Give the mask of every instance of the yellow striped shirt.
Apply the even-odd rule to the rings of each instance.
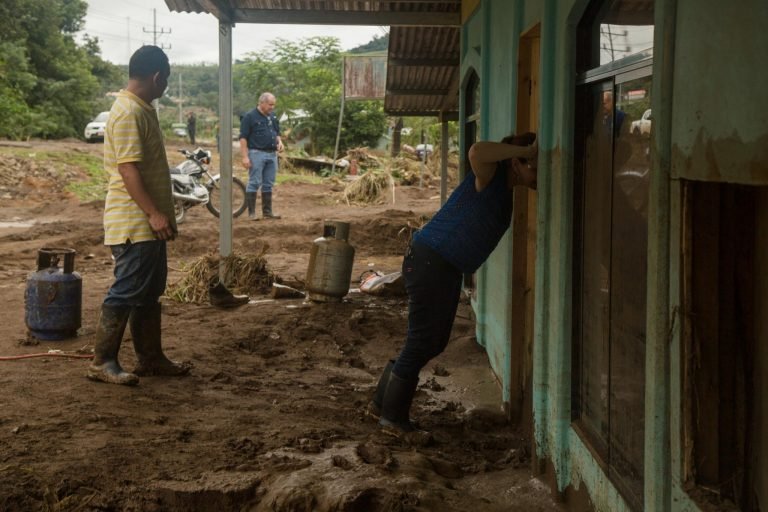
[[[176,228],[169,169],[162,134],[154,108],[129,91],[123,90],[118,95],[111,109],[105,131],[104,144],[104,166],[109,175],[109,180],[104,213],[105,245],[114,245],[129,242],[134,243],[156,239],[148,221],[148,217],[130,196],[118,170],[118,164],[135,163],[139,169],[144,187],[158,209],[168,217],[174,229]]]

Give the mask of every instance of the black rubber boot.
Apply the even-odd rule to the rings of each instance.
[[[258,220],[256,213],[256,208],[257,192],[246,192],[246,201],[248,212],[248,218],[252,220]]]
[[[222,308],[236,307],[245,304],[249,302],[249,297],[246,295],[235,295],[220,282],[217,282],[217,285],[209,287],[209,298],[211,305]]]
[[[189,363],[179,363],[172,361],[166,357],[162,350],[161,343],[161,306],[158,302],[149,306],[134,307],[130,316],[130,327],[138,363],[133,373],[140,376],[180,376],[187,375],[192,367]]]
[[[380,377],[374,394],[365,413],[378,421],[380,419],[382,404],[387,385],[389,381],[391,371],[396,361],[395,359],[391,359],[384,368]]]
[[[124,385],[136,385],[140,381],[136,375],[123,370],[118,361],[118,353],[129,317],[132,308],[124,306],[111,306],[103,304],[96,333],[96,340],[94,350],[94,358],[87,372],[87,377],[92,380]]]
[[[381,413],[379,424],[389,430],[395,433],[405,433],[417,431],[410,421],[409,414],[413,399],[418,383],[418,379],[407,380],[399,377],[391,371],[381,405]]]
[[[263,217],[266,219],[280,219],[281,216],[274,214],[272,208],[272,192],[262,192],[262,202],[263,204],[262,209]]]

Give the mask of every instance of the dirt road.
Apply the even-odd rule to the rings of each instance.
[[[120,510],[143,511],[237,510],[272,511],[559,511],[543,484],[529,475],[528,440],[506,423],[498,409],[500,394],[481,349],[476,345],[470,307],[462,303],[448,351],[425,369],[413,409],[415,420],[434,435],[431,444],[416,447],[381,433],[364,412],[381,368],[403,343],[407,305],[404,298],[385,299],[352,292],[341,304],[316,304],[297,299],[269,301],[266,295],[236,310],[220,310],[205,304],[180,304],[163,299],[164,345],[169,357],[194,362],[192,375],[182,379],[144,378],[136,389],[95,383],[84,378],[87,361],[49,357],[0,362],[0,510]],[[99,306],[111,281],[112,262],[102,242],[101,201],[82,204],[56,185],[58,178],[44,175],[25,181],[23,194],[5,180],[0,195],[0,356],[92,348]],[[288,183],[278,187],[274,205],[282,220],[253,222],[241,217],[234,222],[235,253],[248,254],[269,246],[266,258],[272,270],[294,284],[304,279],[312,240],[321,235],[323,218],[351,222],[350,243],[357,249],[352,280],[370,267],[387,272],[398,271],[408,232],[439,206],[439,189],[397,188],[396,203],[364,207],[347,206],[329,184]],[[24,290],[39,247],[69,247],[77,250],[76,268],[83,278],[83,325],[76,339],[30,344],[24,324]],[[183,265],[218,248],[218,221],[202,208],[194,208],[181,228],[179,238],[170,245],[170,282],[180,279]],[[71,142],[45,145],[46,151],[98,152],[100,147]],[[127,332],[120,360],[130,370],[135,362],[130,336]],[[77,168],[64,180],[80,179]],[[0,163],[0,176],[11,172]]]

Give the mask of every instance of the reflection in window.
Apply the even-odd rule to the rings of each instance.
[[[605,23],[600,25],[599,33],[600,41],[599,45],[600,49],[599,65],[603,65],[612,62],[620,60],[631,55],[651,49],[653,45],[653,25],[645,26],[619,25]]]
[[[653,0],[605,0],[593,2],[579,25],[579,44],[580,48],[577,58],[578,69],[582,72],[612,63],[619,63],[623,60],[638,55],[648,56],[652,50],[654,34]]]

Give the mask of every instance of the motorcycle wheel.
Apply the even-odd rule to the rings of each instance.
[[[232,215],[234,218],[238,217],[246,210],[247,206],[245,196],[246,188],[242,181],[237,177],[233,177],[232,188]],[[209,191],[209,202],[205,205],[214,216],[219,217],[221,200],[220,193],[221,191],[219,181],[219,176],[215,176],[213,180],[206,185]]]
[[[174,211],[176,223],[178,225],[184,222],[186,211],[186,209],[183,201],[179,200],[174,200]]]

